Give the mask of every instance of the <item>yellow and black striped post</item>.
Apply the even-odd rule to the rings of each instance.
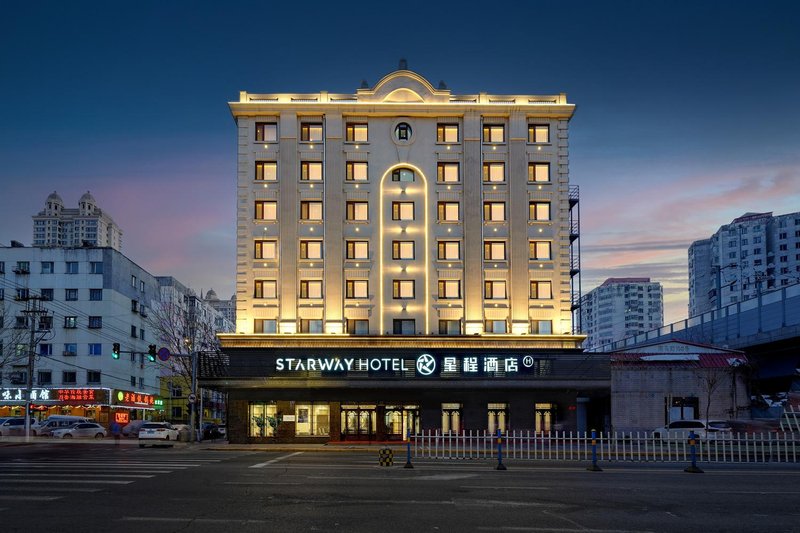
[[[384,448],[379,451],[379,462],[380,466],[393,466],[393,451],[389,448]]]

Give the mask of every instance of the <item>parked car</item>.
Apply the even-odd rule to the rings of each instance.
[[[0,436],[25,435],[25,417],[11,417],[0,420]],[[39,425],[38,421],[31,417],[30,428],[31,436],[37,436],[39,429]]]
[[[88,423],[94,421],[86,417],[57,415],[55,416],[51,416],[41,422],[37,430],[37,434],[41,436],[50,436],[54,430],[67,428],[77,423]]]
[[[108,434],[105,428],[99,424],[83,422],[75,424],[66,428],[55,429],[52,433],[52,437],[65,439],[78,438],[94,438],[99,439],[103,438]]]
[[[704,440],[712,440],[730,435],[731,431],[731,427],[727,421],[721,420],[677,420],[670,423],[666,426],[653,430],[653,437],[657,439],[668,440],[688,440],[691,431],[694,433],[697,439]]]
[[[148,421],[142,420],[134,420],[125,425],[122,429],[122,435],[126,437],[131,437],[135,438],[138,437],[139,431],[142,425]]]
[[[170,446],[179,439],[179,431],[173,427],[169,422],[147,422],[140,427],[139,432],[139,447],[144,448],[148,443],[154,445],[158,442],[163,442]]]
[[[737,434],[753,434],[770,433],[774,434],[779,432],[779,421],[751,420],[728,420],[727,422],[731,429],[732,433]]]

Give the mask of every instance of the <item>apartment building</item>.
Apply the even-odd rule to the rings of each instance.
[[[800,282],[800,212],[776,216],[771,212],[761,213],[747,213],[722,226],[709,238],[693,242],[688,251],[689,265],[689,287],[690,291],[689,316],[697,316],[706,312],[751,299],[763,293]]]
[[[594,350],[624,338],[640,334],[663,326],[663,292],[661,284],[657,282],[651,282],[650,278],[609,278],[603,284],[582,296],[580,309],[582,326],[587,337],[583,347],[588,350]]]
[[[108,214],[99,208],[93,196],[88,191],[79,198],[78,208],[66,208],[62,199],[58,193],[54,192],[47,197],[44,209],[37,214],[33,216],[33,245],[41,247],[47,246],[60,247],[78,247],[83,246],[110,247],[121,252],[122,242],[122,231]]]
[[[233,441],[398,438],[423,426],[458,432],[467,428],[550,427],[558,421],[585,421],[586,405],[574,413],[575,394],[537,390],[536,374],[562,384],[579,355],[580,336],[573,334],[573,316],[579,291],[577,188],[569,184],[568,123],[575,110],[564,95],[455,95],[443,83],[436,87],[403,64],[372,87],[365,83],[353,94],[255,94],[241,91],[238,101],[230,103],[238,137],[236,331],[220,337],[229,363],[224,372],[205,376],[204,383],[229,391],[229,435]],[[587,395],[603,381],[598,372]]]

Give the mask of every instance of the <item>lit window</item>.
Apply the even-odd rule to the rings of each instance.
[[[529,202],[529,220],[534,221],[548,221],[551,219],[550,208],[550,202]]]
[[[277,320],[271,319],[254,319],[254,333],[273,334],[277,333]]]
[[[460,241],[438,241],[438,254],[437,256],[439,260],[460,260]]]
[[[483,163],[483,181],[496,183],[505,181],[505,163],[501,162],[495,162],[491,163]]]
[[[484,216],[484,221],[489,222],[496,222],[505,221],[505,202],[484,202],[483,206]]]
[[[369,256],[369,241],[346,241],[346,259],[368,260]]]
[[[528,143],[549,143],[549,125],[528,124]]]
[[[277,259],[277,253],[278,249],[276,240],[256,240],[254,247],[254,257],[257,259]]]
[[[368,125],[361,123],[347,123],[346,128],[346,142],[368,142]]]
[[[300,177],[301,181],[322,181],[323,177],[323,167],[321,162],[301,162],[301,175]]]
[[[547,335],[552,334],[552,320],[531,320],[531,333],[534,334]]]
[[[364,181],[368,180],[368,163],[364,162],[346,162],[346,181]]]
[[[322,138],[323,127],[321,123],[302,123],[301,126],[301,142],[320,142]]]
[[[528,167],[528,181],[533,182],[550,182],[550,163],[530,163]]]
[[[438,283],[438,297],[441,299],[457,299],[461,298],[461,285],[460,280],[440,280]]]
[[[300,240],[300,259],[322,259],[323,255],[323,244],[321,240]]]
[[[392,258],[398,260],[415,259],[415,245],[414,241],[392,241]]]
[[[486,320],[484,324],[484,328],[486,333],[507,333],[507,324],[505,320]]]
[[[257,161],[255,164],[255,180],[262,181],[277,181],[277,162],[271,161]]]
[[[415,181],[415,176],[413,171],[409,169],[402,168],[400,169],[396,169],[392,171],[392,181],[403,182],[411,182]]]
[[[77,317],[75,316],[65,316],[64,319],[64,328],[67,328],[72,329],[77,328]]]
[[[256,142],[277,142],[277,123],[256,123]]]
[[[441,222],[455,222],[459,221],[460,217],[459,218],[460,204],[457,202],[438,202],[437,206],[438,216],[438,220]]]
[[[414,202],[392,202],[392,220],[414,220]]]
[[[302,436],[313,435],[318,436],[328,436],[330,428],[330,416],[328,404],[297,404],[295,410],[295,436]]]
[[[413,299],[415,296],[415,280],[393,280],[393,299]]]
[[[446,163],[437,163],[437,181],[441,183],[454,183],[460,181],[459,168],[459,163],[451,162]]]
[[[356,201],[348,201],[346,204],[346,219],[349,221],[368,221],[368,202]]]
[[[318,319],[310,320],[312,319],[301,319],[299,322],[300,329],[300,333],[323,333],[323,321]]]
[[[484,299],[507,299],[506,283],[505,281],[485,281],[484,286]]]
[[[549,281],[530,281],[530,299],[552,299],[552,283]]]
[[[459,131],[458,124],[437,124],[437,143],[459,143]]]
[[[490,124],[483,126],[483,143],[501,143],[505,142],[504,129],[504,125],[495,124],[495,125]]]
[[[346,280],[346,298],[351,299],[364,299],[368,298],[368,280]]]
[[[503,241],[484,241],[484,259],[487,260],[501,261],[506,259],[506,243]]]
[[[365,319],[348,319],[346,322],[346,333],[357,335],[369,335],[369,321]]]
[[[395,127],[395,133],[396,139],[402,141],[406,141],[410,140],[412,133],[411,127],[408,123],[402,122]]]
[[[535,260],[551,260],[551,243],[548,241],[529,241],[529,249],[530,259]]]
[[[393,334],[400,335],[414,335],[416,332],[415,320],[411,319],[393,319]]]
[[[322,280],[300,280],[300,299],[322,299]]]
[[[323,204],[319,201],[301,201],[300,206],[300,219],[303,220],[316,220],[314,221],[322,220]]]
[[[277,298],[277,282],[274,280],[255,280],[254,285],[254,298],[261,299],[272,299]]]
[[[461,335],[461,324],[460,320],[439,320],[439,335]]]
[[[268,220],[272,221],[277,220],[277,202],[273,201],[255,201],[255,220]]]

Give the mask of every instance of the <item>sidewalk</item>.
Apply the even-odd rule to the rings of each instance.
[[[407,450],[407,444],[403,442],[367,442],[363,443],[351,442],[334,442],[322,444],[297,444],[293,443],[257,444],[232,444],[225,441],[215,440],[213,441],[203,441],[199,443],[186,443],[197,448],[213,451],[256,451],[279,452],[294,452],[298,451],[328,453],[332,452],[353,453],[378,453],[381,449],[390,448],[396,455]]]

